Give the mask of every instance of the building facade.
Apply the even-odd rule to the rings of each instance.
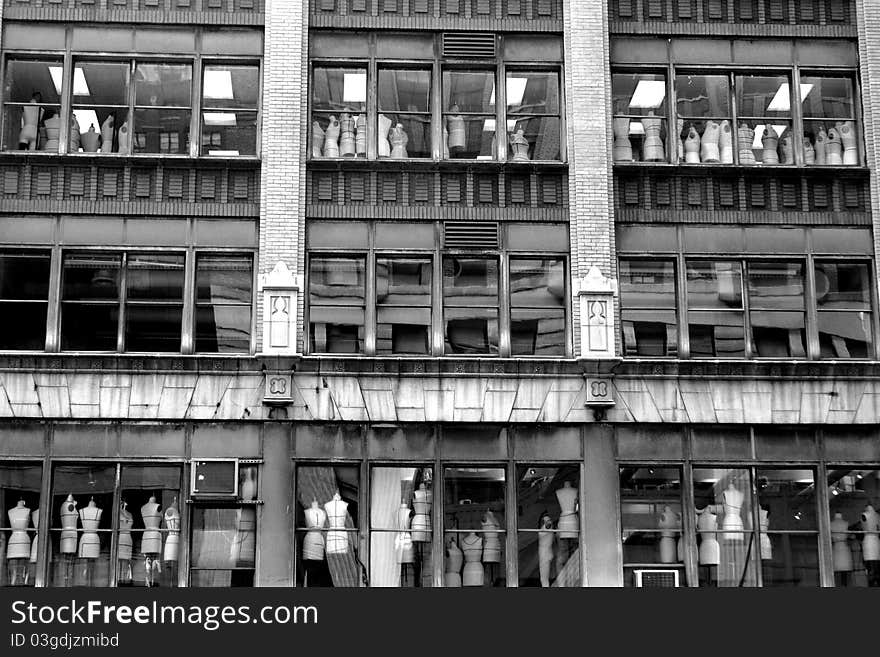
[[[865,0],[36,0],[2,1],[0,167],[0,586],[880,586],[880,397],[876,262],[880,189],[877,176],[880,72],[880,8]]]

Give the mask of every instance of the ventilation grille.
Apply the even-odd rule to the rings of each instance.
[[[475,223],[469,222],[445,222],[444,227],[446,248],[475,249],[493,249],[498,248],[498,224],[494,222]]]
[[[495,36],[490,33],[443,33],[443,58],[494,58],[496,54],[496,45]]]
[[[674,588],[679,586],[679,572],[675,570],[635,570],[636,582],[636,587],[655,588]]]

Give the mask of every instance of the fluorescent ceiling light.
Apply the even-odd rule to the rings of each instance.
[[[496,119],[486,119],[484,122],[483,132],[495,132],[496,128]]]
[[[787,82],[780,85],[778,90],[768,106],[766,111],[777,112],[783,112],[790,111],[790,86]],[[800,86],[801,101],[802,103],[812,90],[814,86],[813,84],[802,84]]]
[[[96,131],[100,131],[100,126],[96,112],[94,110],[82,109],[74,109],[73,113],[77,121],[81,134],[87,132],[91,126],[94,126]]]
[[[73,94],[76,96],[87,96],[91,95],[90,90],[88,86],[82,68],[74,68]],[[49,71],[57,94],[61,95],[62,91],[63,77],[63,70],[61,66],[50,66]]]
[[[366,103],[366,73],[345,73],[343,80],[343,102],[350,103]]]
[[[765,129],[765,124],[760,124],[755,127],[755,130],[753,144],[752,148],[757,149],[763,149],[763,133]],[[773,128],[779,138],[781,138],[788,127],[787,125],[772,125]]]
[[[645,135],[645,130],[643,124],[639,121],[630,121],[628,134],[633,135]]]
[[[635,109],[653,109],[661,106],[665,98],[666,90],[666,86],[664,81],[645,80],[640,80],[637,85],[629,103],[629,107]]]
[[[235,126],[237,125],[235,113],[230,112],[203,112],[204,120],[206,126]]]
[[[508,106],[516,106],[521,105],[528,82],[528,78],[514,77],[509,77],[506,84],[507,102]],[[490,102],[494,103],[494,99]]]
[[[238,150],[209,150],[208,154],[211,156],[229,157],[233,156],[237,156],[240,154]]]
[[[206,70],[204,78],[204,87],[203,94],[205,99],[228,100],[234,100],[231,71],[227,70]]]

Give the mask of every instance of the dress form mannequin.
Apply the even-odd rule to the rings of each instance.
[[[398,511],[398,527],[401,531],[395,536],[395,550],[398,557],[398,563],[403,564],[411,564],[415,562],[415,556],[413,546],[412,536],[410,532],[411,518],[411,511],[406,502],[402,502]]]
[[[46,141],[41,150],[58,153],[61,120],[58,113],[54,113],[50,118],[44,120],[44,124],[46,131]]]
[[[322,531],[327,519],[327,514],[320,506],[317,500],[313,499],[310,507],[305,510],[305,515],[306,525],[308,529],[303,541],[302,556],[304,560],[311,561],[323,561],[325,554],[325,546],[323,533]]]
[[[323,157],[323,152],[325,137],[324,131],[318,121],[313,121],[312,126],[312,158],[319,158]]]
[[[37,563],[38,557],[38,532],[40,515],[40,511],[38,509],[31,512],[31,519],[34,530],[34,535],[31,544],[31,548],[29,562],[34,564]]]
[[[728,164],[733,164],[733,150],[732,127],[731,129],[730,121],[725,119],[720,124],[719,144],[720,158],[721,163]]]
[[[80,136],[80,140],[83,152],[93,153],[98,151],[98,148],[100,137],[95,128],[94,124],[91,124],[88,131]]]
[[[752,165],[756,164],[756,158],[752,149],[754,140],[754,130],[745,124],[740,124],[737,135],[738,145],[739,163],[742,165]]]
[[[811,165],[816,163],[816,155],[815,150],[812,143],[809,138],[804,137],[803,141],[804,153],[804,160],[806,165]]]
[[[452,115],[448,117],[448,149],[450,153],[454,155],[457,151],[464,150],[467,144],[467,136],[464,118],[459,113],[459,106],[456,104],[449,109]]]
[[[367,134],[366,125],[366,118],[364,114],[358,114],[355,121],[356,133],[356,157],[365,157],[366,153]]]
[[[539,575],[541,586],[546,588],[550,586],[550,576],[551,568],[554,558],[554,549],[553,551],[554,538],[553,525],[551,517],[548,513],[544,513],[541,517],[538,535],[538,553]]]
[[[391,131],[390,140],[392,148],[390,156],[393,159],[407,159],[408,155],[406,147],[409,139],[401,123],[397,123]]]
[[[15,506],[7,512],[11,531],[6,548],[6,560],[10,562],[11,577],[10,583],[13,587],[26,584],[28,570],[27,563],[31,553],[31,541],[27,531],[31,517],[31,511],[25,504],[24,500],[19,500]]]
[[[163,519],[165,524],[166,534],[165,543],[163,553],[163,560],[167,562],[177,562],[179,554],[180,514],[176,506],[177,500],[175,498],[170,506],[165,510]]]
[[[449,159],[449,146],[448,148],[449,134],[446,125],[443,126],[442,151],[442,159]]]
[[[333,158],[339,157],[340,153],[338,140],[340,135],[340,126],[339,122],[335,116],[330,116],[328,126],[325,132],[325,138],[323,148],[323,156]]]
[[[465,562],[462,581],[463,586],[483,586],[484,582],[484,568],[481,560],[483,549],[483,539],[473,532],[461,538],[461,548],[464,555]]]
[[[577,515],[577,507],[578,489],[572,486],[571,482],[566,481],[561,488],[557,489],[555,493],[561,510],[560,516],[557,526],[559,533],[558,538],[563,539],[577,539],[578,535],[579,523]]]
[[[94,562],[100,557],[100,538],[97,531],[102,513],[102,509],[98,508],[92,497],[87,505],[79,510],[79,515],[83,530],[79,543],[79,558],[87,560],[86,569],[86,585],[92,585]]]
[[[677,162],[681,163],[685,161],[684,141],[684,119],[680,118],[676,120],[676,135],[678,135],[677,144]]]
[[[840,134],[836,128],[831,128],[828,132],[825,146],[826,152],[826,164],[831,165],[843,165],[843,146]]]
[[[773,127],[769,125],[765,127],[762,138],[763,151],[762,152],[762,163],[772,165],[779,164],[779,158],[778,149],[779,135]]]
[[[130,153],[130,136],[127,121],[119,127],[117,135],[117,153],[126,155]]]
[[[845,122],[837,122],[836,127],[843,145],[843,156],[842,161],[843,165],[855,166],[859,164],[856,135],[853,124],[850,120]]]
[[[355,122],[351,115],[347,113],[343,113],[340,117],[340,125],[341,135],[339,143],[339,155],[343,157],[354,157],[356,153]]]
[[[833,569],[835,573],[850,573],[854,568],[853,555],[848,543],[848,534],[849,524],[840,512],[836,512],[833,517],[830,524],[832,543]]]
[[[383,114],[379,114],[378,119],[377,149],[378,157],[391,157],[391,146],[388,138],[392,125],[392,121]]]
[[[645,138],[643,148],[643,161],[650,162],[663,161],[665,158],[665,151],[663,142],[660,136],[662,125],[662,119],[653,116],[652,111],[649,117],[641,119],[645,130]]]
[[[140,511],[144,525],[144,529],[141,540],[141,552],[144,556],[145,578],[145,584],[149,587],[153,586],[155,581],[154,577],[156,573],[160,572],[161,564],[159,556],[162,550],[162,535],[160,529],[160,525],[162,517],[160,506],[156,501],[155,497],[151,496],[145,504],[141,507]]]
[[[780,139],[780,149],[782,153],[782,164],[789,165],[794,164],[794,155],[792,138],[790,133]]]
[[[743,532],[744,528],[742,518],[740,514],[744,496],[731,481],[722,494],[723,508],[724,515],[722,521],[722,531],[727,532],[722,535],[722,539],[726,542],[743,541],[744,537]]]
[[[80,131],[78,122],[75,116],[71,116],[71,119],[69,129],[69,147],[68,152],[75,153],[79,151],[80,147]]]
[[[100,152],[105,153],[113,152],[113,140],[115,124],[114,116],[111,113],[104,121],[101,126],[101,143]]]
[[[72,586],[73,568],[73,561],[77,552],[77,542],[78,534],[77,530],[79,515],[76,509],[77,503],[70,493],[63,503],[60,510],[60,514],[62,529],[60,540],[60,552],[63,556],[64,564],[64,586]]]
[[[339,530],[344,529],[346,521],[348,504],[342,500],[338,490],[331,500],[325,503],[324,507],[328,521],[329,530],[326,539],[326,554],[346,554],[349,549],[347,532]]]
[[[690,126],[687,135],[684,140],[684,145],[685,163],[700,163],[700,136],[694,126]]]
[[[133,543],[130,531],[134,521],[132,513],[127,508],[127,504],[124,500],[121,504],[119,516],[119,531],[117,545],[117,556],[119,563],[119,581],[125,583],[131,582],[132,577],[132,572],[131,563],[133,548]]]
[[[501,546],[500,525],[492,510],[487,510],[482,518],[481,525],[482,532],[484,539],[482,559],[483,563],[493,564],[501,562]]]
[[[524,131],[519,128],[511,139],[512,161],[519,161],[521,162],[530,161],[529,153],[530,145],[528,141],[524,136]]]
[[[870,503],[865,508],[861,516],[861,528],[864,533],[862,541],[862,556],[867,572],[869,587],[880,587],[880,516]]]
[[[676,540],[676,535],[680,525],[680,520],[678,515],[668,504],[663,510],[659,517],[658,526],[661,530],[661,537],[659,545],[660,557],[660,563],[675,563],[677,559]]]
[[[633,154],[632,145],[629,136],[630,119],[626,118],[615,118],[612,123],[614,136],[613,149],[613,162],[631,162],[633,159]]]
[[[239,480],[240,478],[239,495],[241,500],[248,501],[253,501],[257,499],[258,492],[257,488],[256,467],[251,466],[241,468]]]
[[[700,158],[703,163],[719,163],[721,158],[719,145],[721,129],[719,124],[716,121],[708,120],[700,141],[701,146],[700,153]]]
[[[35,92],[32,96],[29,105],[22,107],[21,128],[18,141],[19,145],[19,150],[36,150],[38,140],[39,124],[42,118],[44,112],[40,105],[42,97],[40,92]]]
[[[759,508],[760,545],[761,559],[764,560],[773,560],[772,549],[772,543],[769,535],[767,532],[769,528],[769,510],[763,508]]]
[[[699,548],[699,565],[710,566],[717,566],[720,562],[720,547],[716,533],[718,526],[717,517],[711,504],[701,510],[697,510],[697,527],[701,540]]]
[[[462,587],[462,578],[461,573],[464,556],[461,550],[456,543],[455,536],[450,536],[447,541],[446,546],[446,553],[444,583],[445,587]]]
[[[820,165],[825,165],[827,162],[826,148],[827,140],[827,134],[824,127],[820,127],[815,139],[815,164]]]
[[[431,540],[431,523],[430,518],[432,502],[432,492],[427,489],[425,484],[421,483],[418,489],[413,492],[413,504],[414,516],[412,520],[412,540],[415,542],[426,542]]]

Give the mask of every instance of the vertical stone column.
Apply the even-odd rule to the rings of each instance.
[[[594,266],[606,277],[616,280],[616,261],[614,253],[613,187],[610,146],[611,140],[611,100],[607,0],[564,0],[565,79],[567,123],[567,147],[569,167],[570,237],[571,246],[572,290],[577,289],[576,281],[583,279]],[[573,309],[575,355],[581,356],[580,334],[581,310],[576,302]]]
[[[880,30],[880,4],[875,0],[856,0],[859,48],[862,106],[864,113],[864,136],[867,165],[870,169],[871,208],[873,220],[873,228],[875,263],[875,275],[878,271],[876,265],[880,260],[880,184],[877,167],[880,162],[880,97]]]
[[[302,275],[304,265],[305,201],[306,174],[305,165],[307,115],[308,59],[308,1],[266,0],[263,84],[262,95],[260,234],[259,270],[262,280],[281,262],[299,279]],[[263,290],[257,290],[257,352],[267,351],[263,334]],[[302,351],[302,289],[297,290],[296,351]]]

